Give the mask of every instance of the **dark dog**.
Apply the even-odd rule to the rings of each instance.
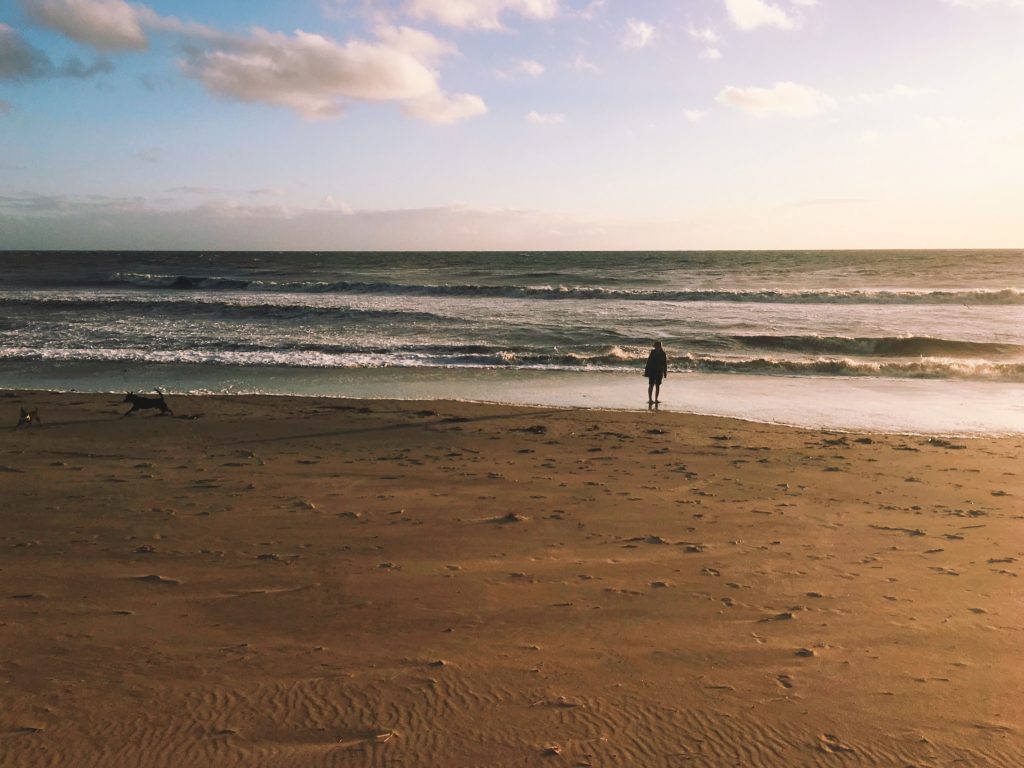
[[[125,395],[124,403],[131,403],[132,408],[123,415],[127,416],[136,411],[150,409],[158,409],[163,414],[168,414],[173,416],[173,413],[167,404],[161,391],[157,388],[158,398],[140,396],[130,392]]]
[[[21,408],[19,418],[15,428],[19,428],[23,426],[30,426],[33,424],[42,424],[38,413],[38,409],[26,410],[25,408]]]

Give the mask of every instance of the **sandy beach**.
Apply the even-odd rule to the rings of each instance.
[[[240,396],[167,397],[176,417],[140,413],[126,419],[119,395],[0,393],[0,582],[0,766],[1019,766],[1024,764],[1024,608],[1019,577],[1024,562],[1023,437],[960,439],[809,430],[671,413],[545,409],[471,404]],[[38,407],[43,424],[13,430],[20,407]]]

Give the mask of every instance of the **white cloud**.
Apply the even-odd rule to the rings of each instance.
[[[688,27],[687,31],[689,36],[693,39],[711,45],[715,44],[719,39],[719,35],[710,27],[697,27],[691,23]]]
[[[319,35],[298,31],[291,37],[258,29],[236,47],[194,52],[184,67],[188,75],[202,81],[207,88],[219,95],[243,101],[271,103],[292,108],[308,117],[323,117],[339,113],[343,101],[351,99],[373,101],[402,100],[421,98],[432,94],[437,88],[435,74],[413,57],[385,45],[355,41],[339,45]]]
[[[478,96],[470,94],[449,94],[441,92],[437,92],[428,96],[407,102],[402,109],[408,115],[438,125],[450,125],[465,119],[485,114],[487,110],[485,102]]]
[[[76,41],[90,45],[100,50],[138,50],[147,48],[148,41],[141,25],[137,8],[122,0],[22,0],[26,10],[38,23],[56,30]]]
[[[517,71],[532,77],[538,77],[544,73],[545,67],[540,63],[534,60],[522,60],[517,67]]]
[[[536,78],[541,76],[546,70],[544,65],[534,60],[528,59],[520,60],[513,68],[497,71],[497,75],[502,78],[509,79],[519,76],[526,76]]]
[[[697,122],[703,119],[708,114],[708,110],[704,109],[688,109],[683,111],[687,120],[691,122]]]
[[[775,114],[803,117],[813,116],[836,108],[836,102],[828,95],[809,87],[791,82],[778,82],[771,88],[761,88],[757,87],[743,88],[729,86],[722,90],[716,98],[718,103],[737,108],[759,117]]]
[[[350,205],[343,201],[336,199],[333,195],[327,194],[323,201],[323,206],[326,210],[339,212],[345,215],[353,215],[354,211]]]
[[[186,186],[171,187],[164,190],[168,193],[175,195],[198,195],[203,196],[208,195],[219,194],[223,192],[221,188],[209,186],[195,185],[184,185]]]
[[[525,118],[530,122],[537,125],[551,125],[560,124],[565,122],[565,115],[558,113],[539,113],[535,111],[531,111]]]
[[[599,72],[600,70],[598,66],[589,60],[580,52],[569,65],[570,68],[577,71],[582,71]]]
[[[722,55],[720,49],[713,47],[706,47],[700,54],[700,59],[711,60],[716,60],[721,59]]]
[[[208,26],[194,22],[183,21],[173,16],[161,16],[146,5],[136,5],[135,8],[139,22],[144,28],[150,29],[160,32],[165,32],[208,41],[226,43],[234,39],[231,35]]]
[[[239,38],[204,48],[191,49],[183,66],[186,74],[202,82],[211,92],[229,99],[288,107],[309,119],[339,115],[350,101],[399,102],[407,114],[441,125],[487,111],[480,97],[465,94],[451,95],[442,92],[433,63],[453,49],[425,32],[404,28],[378,28],[378,40],[371,42],[354,39],[341,44],[324,37],[299,30],[292,37],[256,28],[248,38]]]
[[[472,94],[446,94],[439,85],[436,67],[441,59],[456,52],[453,46],[424,31],[402,26],[378,25],[373,41],[353,39],[343,43],[298,29],[292,36],[256,28],[245,37],[232,35],[207,26],[160,15],[145,5],[130,5],[123,0],[23,0],[32,16],[76,40],[101,48],[143,48],[147,45],[143,27],[179,35],[187,40],[182,70],[218,96],[239,101],[287,107],[310,119],[337,116],[352,102],[398,102],[407,114],[438,124],[449,124],[487,111],[481,98]],[[109,63],[101,60],[88,67],[73,59],[54,73],[66,76],[87,77],[110,69]],[[556,0],[512,0],[511,5],[538,12]],[[5,64],[5,40],[0,33],[0,78]],[[510,0],[495,0],[499,6],[509,5]],[[24,71],[27,65],[22,60],[18,65]]]
[[[859,139],[862,144],[869,145],[877,144],[882,139],[882,134],[876,130],[870,129],[862,132]]]
[[[451,44],[443,41],[428,32],[404,26],[379,25],[375,31],[377,39],[384,44],[431,66],[435,66],[446,56],[457,54],[457,49]]]
[[[579,12],[578,16],[586,20],[591,20],[606,9],[609,0],[591,0],[584,9]]]
[[[645,47],[652,41],[655,31],[655,27],[645,21],[629,18],[627,22],[626,30],[622,39],[622,47],[629,49],[640,49]]]
[[[783,9],[764,0],[724,0],[728,14],[736,26],[744,30],[752,30],[764,26],[775,27],[781,29],[791,29],[795,26],[795,22]]]
[[[559,0],[408,0],[406,7],[407,11],[416,18],[431,20],[451,27],[491,30],[503,29],[501,18],[504,13],[515,13],[529,19],[538,20],[548,20],[553,18],[559,13]]]

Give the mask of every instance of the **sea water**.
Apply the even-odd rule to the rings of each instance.
[[[241,392],[333,396],[454,398],[541,405],[646,409],[646,385],[640,375],[652,340],[661,340],[670,356],[670,375],[663,390],[663,408],[806,425],[930,432],[1024,432],[1024,251],[960,251],[491,253],[161,253],[77,252],[0,254],[0,387],[110,391],[163,389],[175,392]]]

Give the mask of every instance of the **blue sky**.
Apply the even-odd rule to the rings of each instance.
[[[674,249],[1024,246],[1024,52],[1024,0],[253,0],[127,2],[123,0],[5,0],[0,7],[0,248],[533,249]]]

